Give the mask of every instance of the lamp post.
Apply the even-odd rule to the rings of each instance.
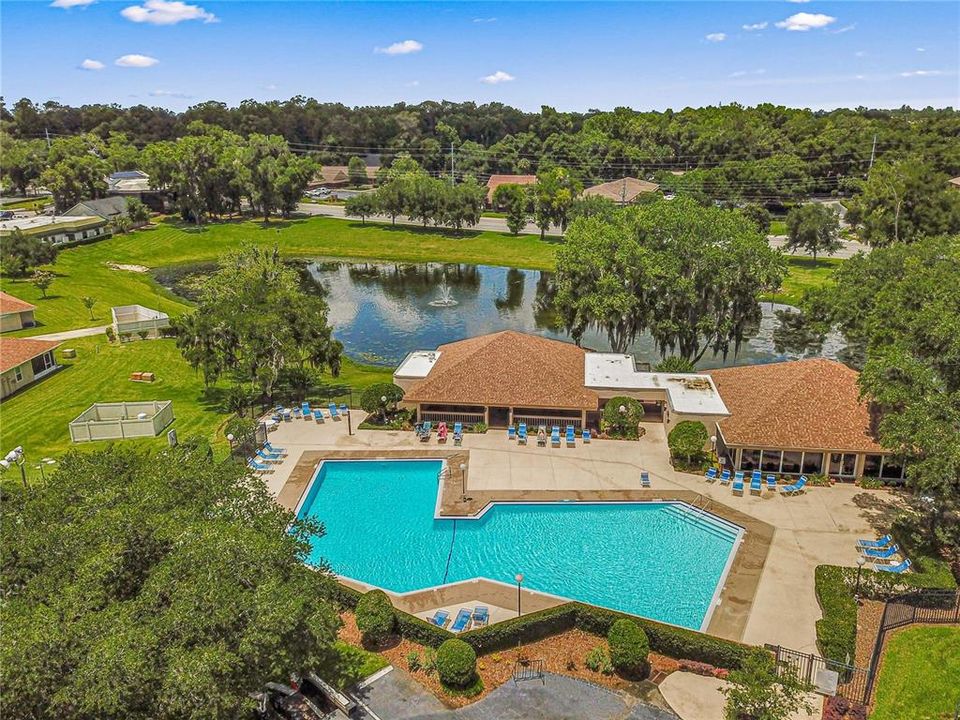
[[[859,605],[860,597],[859,593],[860,589],[861,577],[862,570],[866,562],[866,557],[860,556],[857,560],[857,573],[855,593],[855,599]]]
[[[18,446],[7,454],[3,460],[0,460],[0,467],[6,469],[15,464],[19,467],[24,488],[27,489],[27,481],[25,469],[25,459],[22,446]]]
[[[380,399],[381,403],[383,421],[386,423],[386,411],[387,397],[383,394]]]
[[[348,436],[352,436],[352,421],[350,409],[349,407],[346,407],[344,411],[346,415],[348,423]]]
[[[46,484],[44,465],[52,465],[56,463],[56,460],[45,456],[35,468],[40,470],[43,483]]]
[[[515,577],[515,580],[517,584],[517,601],[518,617],[522,616],[521,615],[521,587],[524,577],[522,573],[518,573]]]
[[[465,463],[461,463],[459,467],[461,474],[461,488],[462,492],[461,496],[461,500],[464,501],[466,500],[466,471],[467,467]]]

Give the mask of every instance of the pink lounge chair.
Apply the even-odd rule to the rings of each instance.
[[[438,443],[445,443],[447,438],[448,433],[448,429],[445,421],[441,421],[438,426],[437,433],[438,439]]]

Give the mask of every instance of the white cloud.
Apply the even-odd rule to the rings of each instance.
[[[499,70],[491,74],[480,78],[480,82],[487,84],[499,84],[515,80],[515,77],[504,71]]]
[[[85,7],[96,1],[94,0],[54,0],[50,3],[50,7],[69,9],[75,7]]]
[[[421,84],[419,80],[413,80],[404,84],[406,85],[404,86],[411,87],[417,87]]]
[[[916,52],[917,52],[921,53],[926,51],[926,49],[922,47],[918,47],[917,49],[916,47]]]
[[[787,0],[788,2],[797,3],[797,4],[809,2],[811,0]]]
[[[782,21],[775,23],[776,27],[792,31],[799,31],[804,32],[813,29],[823,28],[835,22],[838,18],[820,13],[811,13],[801,12],[793,15]]]
[[[270,91],[274,91],[278,89],[278,85],[271,83],[264,86],[264,89]]]
[[[149,92],[150,97],[161,97],[183,99],[191,99],[193,96],[181,92],[160,89]]]
[[[705,39],[711,42],[721,42],[727,39],[727,35],[724,33],[710,33],[705,36]]]
[[[867,55],[866,51],[857,51],[855,54],[856,57],[861,58],[866,56]]]
[[[129,6],[121,10],[121,15],[129,21],[137,23],[147,23],[157,25],[173,25],[183,21],[201,20],[205,23],[218,22],[218,17],[199,6],[186,3],[179,0],[145,0],[142,5]]]
[[[394,43],[384,48],[380,47],[375,47],[374,52],[379,54],[396,55],[401,55],[419,52],[424,48],[423,44],[415,40],[405,40],[403,41]]]
[[[842,34],[853,30],[857,27],[855,23],[840,28],[835,30],[827,31],[831,34]]]
[[[733,78],[744,77],[749,76],[753,76],[765,74],[766,70],[764,69],[757,69],[753,70],[745,70],[737,71],[730,73],[728,77]]]
[[[477,17],[478,18],[473,18],[472,22],[482,24],[492,23],[497,21],[497,17],[489,17],[485,18]]]
[[[105,66],[103,62],[97,60],[91,59],[84,59],[80,64],[80,68],[85,70],[96,71],[104,69]]]
[[[767,28],[769,23],[766,21],[755,23],[742,25],[742,29],[746,31],[757,31],[762,30]]]
[[[159,60],[152,57],[140,54],[128,54],[120,57],[115,60],[115,65],[123,67],[142,68],[150,67],[158,64]]]
[[[908,71],[899,73],[899,76],[904,78],[913,77],[932,77],[944,75],[945,73],[939,70],[916,70],[912,71]]]

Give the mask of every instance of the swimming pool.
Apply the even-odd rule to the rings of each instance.
[[[399,593],[480,577],[511,584],[517,572],[524,574],[524,587],[695,629],[704,627],[718,586],[731,562],[741,529],[681,503],[659,502],[629,503],[496,503],[478,519],[435,519],[440,460],[323,461],[298,509],[298,517],[323,521],[327,534],[313,540],[310,562],[325,560],[336,574]]]

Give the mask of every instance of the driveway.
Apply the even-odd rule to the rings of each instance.
[[[545,673],[543,681],[529,680],[517,683],[509,681],[478,702],[456,710],[449,709],[405,672],[396,668],[355,693],[366,706],[357,716],[371,720],[404,720],[416,718],[423,720],[578,720],[586,718],[593,720],[676,720],[677,716],[672,713],[642,702],[630,696],[570,677]]]
[[[83,328],[34,336],[30,336],[30,339],[62,341],[98,335],[102,335],[108,326],[96,326],[94,327]]]

